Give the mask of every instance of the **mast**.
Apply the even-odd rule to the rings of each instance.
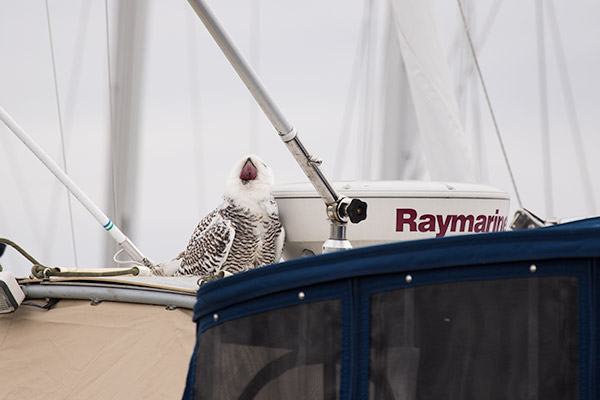
[[[111,104],[110,161],[108,192],[109,214],[114,216],[115,222],[131,235],[135,236],[133,225],[137,193],[136,186],[138,179],[138,166],[140,142],[140,126],[142,81],[144,68],[143,60],[146,48],[146,31],[148,11],[148,5],[142,1],[118,2],[117,11],[115,73],[113,82],[109,82],[113,100]],[[106,245],[106,265],[113,264],[114,244],[107,240]]]

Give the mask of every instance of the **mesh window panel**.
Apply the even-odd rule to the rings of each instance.
[[[341,320],[341,300],[329,300],[273,310],[230,321],[211,328],[199,335],[195,388],[195,399],[227,400],[232,399],[338,399],[340,382]]]
[[[539,278],[475,281],[440,284],[378,293],[371,297],[371,326],[370,381],[369,396],[371,400],[394,399],[576,399],[578,395],[578,290],[577,279],[573,277],[543,277]]]

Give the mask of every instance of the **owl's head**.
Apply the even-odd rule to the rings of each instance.
[[[274,182],[274,178],[271,170],[263,160],[255,155],[246,155],[235,164],[228,178],[224,196],[234,199],[251,197],[256,199],[271,198]]]

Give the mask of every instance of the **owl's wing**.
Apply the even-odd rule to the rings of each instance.
[[[230,221],[226,219],[218,212],[213,212],[205,217],[198,225],[193,235],[183,256],[182,264],[178,272],[182,275],[215,275],[221,268],[227,258],[231,248],[235,234],[235,232]]]
[[[274,199],[271,199],[267,209],[270,214],[270,225],[267,233],[268,235],[269,242],[272,243],[274,255],[274,259],[269,261],[273,263],[279,262],[282,256],[284,246],[285,238],[285,230],[279,218],[278,208],[277,204]]]
[[[274,261],[275,263],[279,262],[283,254],[284,245],[285,241],[285,230],[284,228],[281,224],[279,234],[276,238],[275,241],[275,257]]]

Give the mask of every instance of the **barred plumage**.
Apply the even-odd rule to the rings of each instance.
[[[257,156],[251,155],[243,158],[234,168],[228,180],[222,204],[201,220],[194,231],[187,247],[180,255],[170,262],[161,265],[160,273],[167,275],[190,275],[214,276],[220,272],[237,273],[279,261],[282,253],[284,238],[284,230],[279,220],[277,205],[272,194],[273,176],[267,165]]]

